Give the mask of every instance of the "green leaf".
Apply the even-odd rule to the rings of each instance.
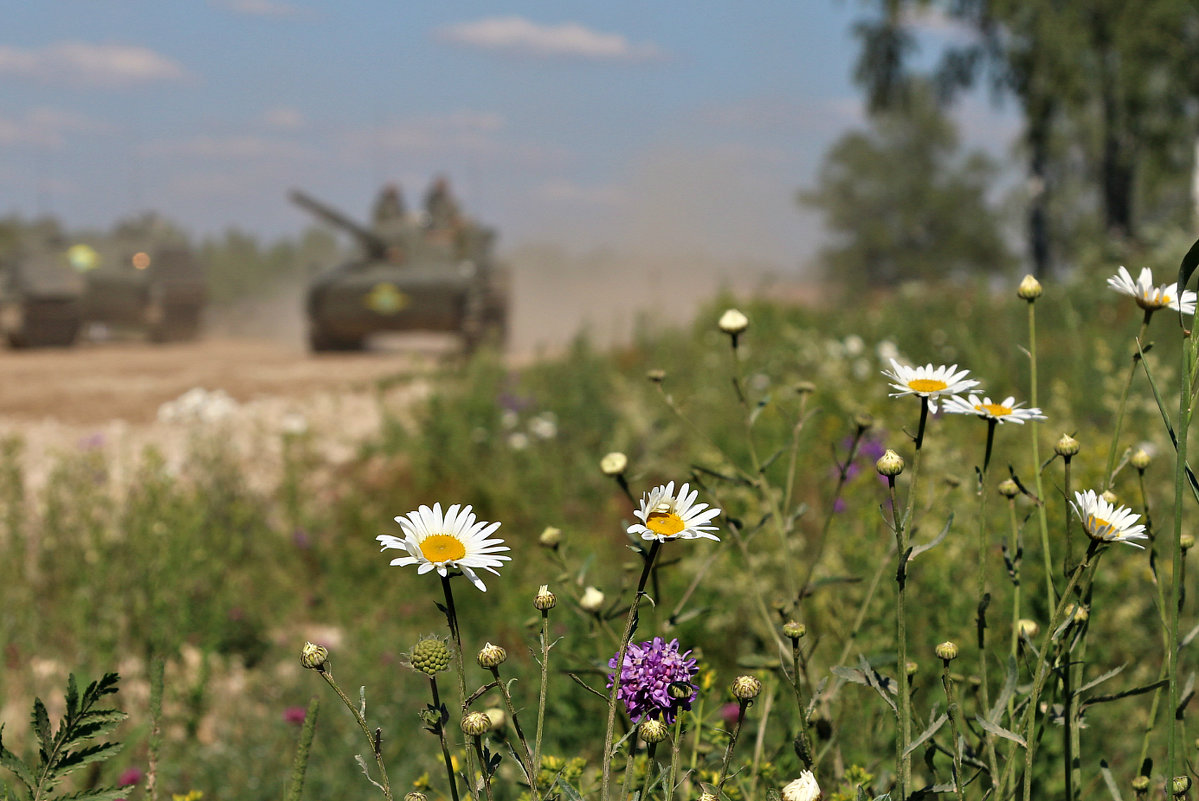
[[[15,754],[3,746],[2,738],[3,726],[0,726],[0,766],[10,771],[28,788],[32,788],[36,782],[33,771]]]
[[[128,794],[129,792],[128,788],[116,787],[111,787],[107,788],[97,788],[88,790],[84,790],[73,794],[59,797],[54,801],[113,801]]]
[[[72,672],[68,678],[68,683],[65,700],[66,706],[65,718],[69,719],[77,715],[79,710],[79,701],[77,685],[75,676]]]
[[[935,734],[948,720],[948,714],[942,713],[934,722],[911,743],[904,753],[904,756],[911,754],[914,750]]]
[[[1197,267],[1199,267],[1199,239],[1195,242],[1184,256],[1181,261],[1178,274],[1177,285],[1178,298],[1181,298],[1183,290],[1185,290]],[[1182,312],[1179,312],[1181,322]]]
[[[1140,361],[1151,387],[1155,400],[1176,453],[1178,448],[1178,440],[1161,395],[1152,376],[1147,363],[1143,356],[1143,351],[1139,351],[1142,357]],[[1199,502],[1199,482],[1188,463],[1184,467],[1188,483],[1197,502]]]
[[[65,753],[57,762],[55,769],[55,776],[63,776],[83,766],[96,762],[103,761],[121,749],[122,744],[118,742],[108,742],[82,748],[78,750]]]
[[[1018,735],[991,722],[981,717],[976,715],[975,720],[983,729],[992,734],[1012,741],[1023,747],[1028,748],[1024,739]]]
[[[44,756],[52,750],[52,739],[51,727],[47,710],[40,698],[35,698],[32,716],[32,726]]]

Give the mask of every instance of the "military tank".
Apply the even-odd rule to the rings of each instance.
[[[81,315],[85,324],[98,324],[112,328],[143,333],[152,341],[161,342],[192,340],[198,335],[207,295],[206,271],[183,238],[161,219],[152,214],[120,224],[111,236],[96,243],[97,258],[95,266],[84,273],[86,282]]]
[[[31,241],[27,238],[9,245],[0,256],[0,335],[12,348],[61,347],[73,344],[82,325],[83,300],[86,288],[84,273],[88,266],[88,250],[70,246],[66,240],[57,235]]]
[[[377,212],[373,227],[367,227],[298,190],[291,191],[290,200],[319,219],[349,234],[358,245],[359,255],[316,276],[307,290],[306,307],[310,348],[315,352],[363,349],[371,335],[383,332],[446,332],[458,335],[467,354],[487,342],[502,347],[507,335],[508,286],[506,273],[493,261],[494,230],[459,218],[444,225],[427,215],[415,218],[398,213],[382,220]]]

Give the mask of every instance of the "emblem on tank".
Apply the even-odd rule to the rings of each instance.
[[[387,315],[396,314],[409,304],[409,298],[393,284],[385,282],[380,282],[374,286],[366,296],[366,306],[378,314]]]
[[[95,269],[99,264],[99,255],[95,249],[86,244],[76,244],[67,249],[67,258],[72,268],[81,273]]]

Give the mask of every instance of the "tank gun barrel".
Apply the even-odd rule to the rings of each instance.
[[[315,199],[299,190],[292,190],[289,194],[290,200],[319,219],[351,234],[367,254],[374,258],[383,258],[387,252],[389,243],[375,233],[333,208]]]

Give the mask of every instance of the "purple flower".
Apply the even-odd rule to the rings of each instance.
[[[669,643],[657,636],[651,641],[629,644],[623,663],[617,698],[623,701],[630,719],[636,724],[645,718],[656,718],[672,724],[678,711],[689,710],[698,693],[689,680],[698,672],[695,658],[689,658],[690,650],[680,654],[678,640],[673,638]],[[609,667],[615,669],[617,658],[615,654],[609,661]],[[612,687],[615,674],[609,674],[607,687]],[[675,685],[675,693],[671,694],[671,685]]]
[[[122,772],[119,777],[117,783],[119,787],[131,786],[139,783],[143,777],[142,771],[135,767],[131,767]]]
[[[297,725],[303,724],[306,717],[306,708],[302,706],[289,706],[283,710],[283,718],[285,722]]]

